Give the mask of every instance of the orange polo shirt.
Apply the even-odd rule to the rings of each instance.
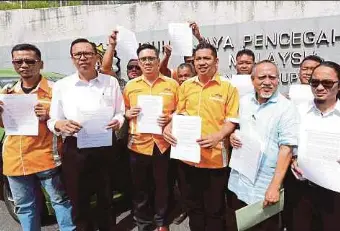
[[[237,89],[228,82],[228,80],[217,74],[208,82],[204,85],[200,82],[197,76],[187,80],[180,86],[178,95],[179,99],[176,112],[178,114],[182,114],[192,116],[200,116],[202,119],[202,137],[219,132],[226,121],[235,122],[238,117],[239,101],[239,95]],[[227,154],[222,140],[215,148],[201,148],[201,160],[199,164],[188,162],[185,163],[202,168],[221,168],[227,166]]]
[[[6,137],[3,146],[3,174],[9,176],[19,176],[28,175],[55,168],[61,164],[61,158],[62,138],[55,135],[48,129],[46,121],[39,121],[38,136],[20,136],[10,135]],[[52,88],[53,82],[48,80],[43,77],[35,90],[28,94],[37,94],[39,102],[49,110],[52,94]],[[19,81],[15,86],[10,89],[3,89],[2,94],[25,94],[21,88],[21,82]]]
[[[177,103],[177,91],[179,86],[177,82],[172,79],[159,74],[159,76],[152,85],[148,83],[143,75],[134,79],[129,81],[125,87],[123,95],[126,108],[127,111],[132,107],[137,106],[137,102],[138,96],[143,95],[163,96],[163,114],[170,115],[175,111]],[[152,155],[154,146],[156,144],[162,154],[170,147],[170,144],[165,141],[162,135],[150,134],[141,134],[136,132],[136,127],[137,119],[135,118],[129,121],[129,135],[128,148],[135,152],[146,155]]]

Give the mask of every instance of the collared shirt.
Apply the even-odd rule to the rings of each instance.
[[[59,120],[73,120],[79,123],[81,116],[81,110],[95,110],[102,107],[112,107],[113,113],[113,119],[117,119],[120,123],[121,126],[124,121],[125,106],[117,79],[110,76],[99,73],[97,77],[87,82],[80,79],[78,73],[75,73],[56,82],[53,91],[53,95],[50,112],[50,118],[48,121],[48,126],[50,130],[59,135],[60,133],[56,132],[55,127],[55,123]]]
[[[47,170],[53,169],[61,164],[60,155],[62,142],[61,137],[57,137],[48,129],[46,121],[39,121],[38,136],[18,136],[10,135],[5,138],[3,149],[3,173],[8,176],[19,176],[28,175]],[[47,110],[49,109],[52,96],[52,87],[54,83],[43,77],[42,78],[37,87],[28,94],[37,94],[38,102],[44,106]],[[18,81],[13,87],[9,88],[3,89],[2,93],[7,94],[25,94],[22,90],[21,85],[21,81]]]
[[[204,85],[200,82],[198,76],[192,78],[185,81],[181,86],[179,92],[179,101],[176,112],[178,114],[182,114],[192,116],[200,116],[202,119],[202,137],[219,132],[226,121],[234,122],[238,116],[239,102],[239,98],[237,89],[231,85],[229,81],[217,74],[208,82]],[[223,146],[223,142],[221,141],[213,148],[201,148],[201,160],[198,164],[187,162],[185,163],[201,168],[222,168],[227,166],[227,154]]]
[[[129,81],[126,86],[124,90],[124,99],[126,107],[126,111],[133,107],[137,106],[137,102],[138,96],[143,95],[163,96],[163,114],[168,115],[172,114],[175,111],[177,103],[177,97],[178,83],[174,80],[159,73],[159,76],[152,85],[149,84],[143,75],[134,79]],[[129,121],[129,135],[128,148],[138,153],[146,155],[152,155],[154,146],[156,144],[162,154],[170,147],[170,144],[165,141],[162,135],[150,134],[144,134],[137,133],[136,128],[137,119],[135,118]]]
[[[299,115],[295,106],[292,102],[287,99],[277,91],[276,91],[266,103],[261,104],[257,101],[255,93],[250,93],[242,97],[240,101],[239,123],[241,129],[250,126],[257,134],[260,140],[263,144],[262,151],[262,157],[256,179],[254,184],[248,179],[237,171],[232,169],[229,180],[228,188],[235,193],[240,200],[248,204],[251,204],[259,201],[264,200],[265,193],[273,177],[276,168],[280,145],[296,146],[298,142]]]

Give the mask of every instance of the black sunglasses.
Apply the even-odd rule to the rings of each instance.
[[[128,65],[127,68],[127,70],[132,70],[134,68],[137,70],[141,70],[139,66],[137,65]]]
[[[320,80],[311,78],[309,81],[310,86],[314,88],[317,88],[320,84],[326,89],[331,89],[334,85],[336,83],[340,81],[324,80]]]
[[[40,62],[40,60],[26,59],[19,59],[17,60],[12,60],[12,64],[17,65],[23,65],[21,64],[26,63],[28,65],[34,65],[38,62]]]

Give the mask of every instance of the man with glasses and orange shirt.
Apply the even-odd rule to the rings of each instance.
[[[12,48],[12,62],[15,70],[20,76],[20,80],[13,86],[2,90],[2,94],[36,94],[38,99],[38,104],[33,108],[39,120],[38,136],[12,135],[8,135],[5,140],[3,148],[3,172],[7,177],[13,197],[16,208],[16,213],[24,231],[37,231],[41,230],[41,225],[39,207],[39,203],[36,192],[40,190],[40,183],[49,196],[56,214],[60,231],[71,231],[75,230],[75,226],[72,221],[71,214],[71,204],[63,186],[59,167],[61,164],[61,158],[60,154],[62,141],[61,137],[57,137],[48,129],[46,121],[49,119],[49,106],[52,96],[52,82],[41,76],[40,71],[43,67],[43,63],[40,50],[36,46],[29,44],[18,44]],[[0,101],[2,113],[6,105]],[[1,116],[0,121],[1,127],[4,127]]]
[[[115,222],[111,215],[112,193],[110,185],[110,171],[115,153],[115,136],[112,137],[112,143],[93,145],[89,147],[80,148],[78,144],[79,135],[84,131],[84,123],[80,123],[83,117],[83,111],[95,114],[99,110],[104,110],[111,113],[106,113],[107,120],[111,120],[104,126],[109,132],[118,130],[124,122],[125,107],[119,85],[117,79],[111,77],[97,72],[96,67],[97,56],[95,44],[83,38],[72,41],[70,48],[70,53],[73,63],[77,70],[77,72],[56,82],[53,92],[53,98],[51,104],[50,118],[48,122],[49,129],[57,135],[62,135],[66,137],[64,142],[63,151],[63,166],[62,170],[64,175],[66,189],[70,197],[74,210],[74,220],[79,231],[93,231],[90,201],[92,194],[95,193],[97,200],[97,224],[100,231],[113,230]],[[98,130],[101,128],[92,128]]]
[[[166,218],[168,211],[169,182],[168,177],[170,149],[170,144],[165,141],[162,135],[146,133],[137,133],[136,129],[137,123],[137,117],[141,112],[141,108],[137,106],[138,96],[147,95],[158,96],[162,96],[163,100],[163,113],[158,120],[158,125],[163,128],[168,124],[171,119],[177,103],[177,93],[178,83],[173,79],[163,76],[159,71],[159,52],[153,45],[147,44],[142,44],[137,50],[138,59],[143,75],[128,82],[124,90],[124,97],[126,108],[126,112],[125,116],[129,121],[129,139],[128,146],[130,157],[130,164],[132,177],[133,191],[133,203],[134,215],[139,231],[151,230],[154,221],[159,231],[167,231],[169,230]]]

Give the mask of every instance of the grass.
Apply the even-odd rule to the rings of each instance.
[[[22,1],[22,6],[20,1],[7,2],[3,1],[0,4],[0,10],[6,10],[25,9],[34,9],[43,8],[60,7],[60,1]],[[62,4],[62,6],[72,6],[81,5],[81,1],[63,1]]]

